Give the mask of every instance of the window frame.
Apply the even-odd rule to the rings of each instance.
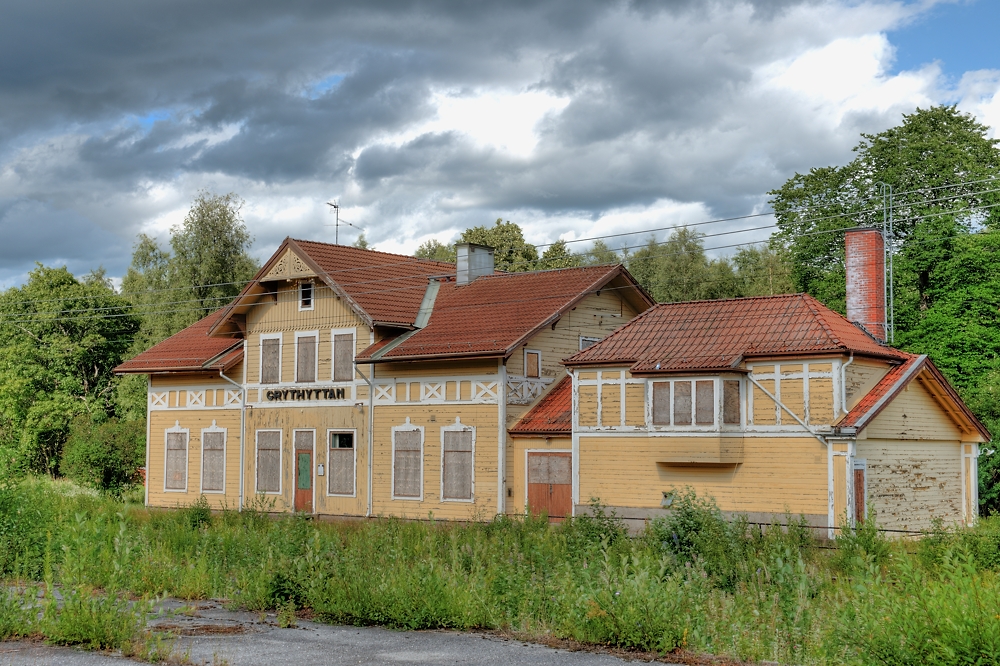
[[[277,428],[262,428],[255,430],[254,469],[254,488],[256,496],[261,494],[281,496],[283,489],[283,456],[284,446],[283,429]],[[278,489],[277,491],[262,491],[258,489],[259,475],[259,434],[262,432],[278,432],[279,434]]]
[[[320,339],[319,330],[313,331],[295,331],[294,372],[294,383],[317,383],[319,379],[318,367]],[[299,339],[305,337],[314,337],[315,341],[313,371],[313,380],[300,382],[298,375],[299,363]]]
[[[283,343],[283,332],[275,333],[263,333],[259,335],[258,350],[259,357],[258,380],[257,384],[264,385],[280,385],[282,381]],[[263,382],[263,358],[264,340],[278,339],[278,382]]]
[[[175,425],[164,430],[164,493],[187,493],[190,479],[190,428],[185,428],[180,426],[179,421],[175,421]],[[183,489],[171,488],[166,487],[168,478],[167,469],[168,443],[169,433],[184,433],[186,438],[185,445],[185,481]]]
[[[540,350],[524,348],[523,359],[523,376],[527,379],[541,379],[543,375],[542,370],[542,353]],[[538,376],[532,376],[528,375],[528,354],[537,354],[538,360]]]
[[[406,417],[404,423],[391,428],[392,451],[391,468],[391,500],[423,502],[424,498],[424,461],[426,441],[425,436],[425,427],[411,423],[410,417]],[[420,492],[419,496],[397,496],[395,493],[395,477],[396,467],[395,462],[396,442],[395,438],[397,431],[420,431],[420,470],[419,479]]]
[[[440,492],[439,497],[441,502],[475,503],[475,477],[476,427],[461,423],[460,417],[456,416],[456,422],[440,428],[441,449],[440,472]],[[470,473],[470,496],[468,499],[456,498],[446,498],[444,493],[445,477],[445,432],[466,432],[471,430],[472,436],[472,443]]]
[[[315,301],[316,289],[315,282],[311,280],[305,280],[298,283],[298,306],[299,311],[312,311],[315,307]],[[309,299],[310,303],[307,307],[303,305],[303,288],[308,285],[310,288],[310,294]]]
[[[358,446],[357,429],[341,428],[328,428],[326,432],[326,438],[325,442],[326,450],[326,465],[324,472],[327,477],[325,485],[326,497],[357,498],[357,456]],[[333,493],[329,492],[329,476],[331,467],[330,462],[330,436],[333,434],[351,434],[353,443],[353,464],[352,487],[353,491],[351,494]]]
[[[353,384],[357,379],[356,367],[354,363],[357,353],[357,329],[353,327],[348,328],[334,328],[330,330],[331,357],[330,368],[330,381],[337,385],[344,385]],[[335,380],[337,366],[336,363],[336,335],[352,335],[351,350],[351,380]]]
[[[226,494],[227,466],[228,429],[223,427],[217,426],[216,420],[212,420],[212,425],[201,429],[201,436],[200,485],[200,494]],[[223,442],[222,455],[223,459],[222,476],[222,490],[206,490],[204,486],[205,452],[205,432],[221,432],[223,437]]]
[[[582,351],[587,348],[599,342],[604,339],[603,337],[585,336],[581,334],[579,337],[579,351]],[[584,346],[584,341],[590,341],[590,345]]]
[[[747,427],[747,411],[745,382],[741,376],[734,374],[705,375],[687,375],[683,377],[654,377],[647,380],[646,394],[647,414],[647,427],[653,431],[733,432],[741,432]],[[697,419],[697,385],[698,381],[713,381],[713,409],[714,419],[712,424],[698,424]],[[653,418],[654,408],[653,395],[655,383],[669,383],[670,400],[669,405],[670,423],[655,423]],[[691,387],[691,420],[689,424],[677,424],[675,418],[675,402],[677,398],[677,383],[688,383]],[[724,423],[725,381],[739,381],[738,405],[740,418],[739,423]]]

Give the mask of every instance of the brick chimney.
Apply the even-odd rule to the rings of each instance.
[[[885,265],[884,242],[881,232],[875,229],[854,229],[846,232],[845,237],[846,267],[846,307],[848,320],[860,324],[873,336],[883,342],[887,340],[887,332],[885,302]]]

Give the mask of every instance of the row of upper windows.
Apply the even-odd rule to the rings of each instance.
[[[330,379],[335,382],[346,382],[354,380],[355,329],[336,329],[330,332],[330,343],[332,347],[332,369]],[[319,331],[295,333],[294,352],[295,356],[294,375],[294,382],[305,383],[318,381],[318,346],[320,335]],[[282,365],[283,333],[262,334],[260,341],[260,384],[277,384],[282,382]],[[328,381],[325,377],[319,381]]]

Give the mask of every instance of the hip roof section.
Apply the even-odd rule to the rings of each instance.
[[[223,310],[218,310],[120,365],[113,370],[117,373],[143,373],[192,372],[207,370],[225,370],[237,364],[243,357],[243,340],[227,336],[210,336],[209,331],[222,315]]]
[[[674,373],[696,371],[722,371],[738,368],[744,359],[794,354],[851,353],[899,362],[907,361],[909,355],[880,343],[842,316],[807,294],[659,304],[634,319],[601,341],[565,360],[568,366],[605,365],[628,365],[634,373]]]
[[[522,417],[508,432],[513,436],[572,436],[572,379],[565,375],[540,401],[527,412]]]

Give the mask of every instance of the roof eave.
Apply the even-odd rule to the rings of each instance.
[[[355,362],[368,364],[396,362],[413,362],[426,360],[430,360],[478,358],[500,358],[504,357],[504,350],[493,350],[484,352],[446,353],[415,355],[398,356],[374,358],[357,358]]]
[[[508,433],[511,437],[572,437],[572,431],[568,429],[569,430],[553,431],[531,430],[521,430],[517,431],[513,430],[509,430]]]

